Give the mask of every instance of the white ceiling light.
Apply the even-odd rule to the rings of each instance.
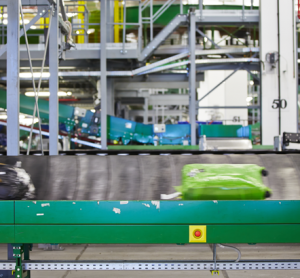
[[[8,20],[6,19],[4,19],[3,22],[4,25],[7,25],[8,24]]]
[[[67,13],[67,15],[66,13],[67,17],[73,17],[77,15],[77,13]]]
[[[88,29],[87,34],[91,34],[95,32],[95,29]]]
[[[32,76],[31,72],[21,72],[19,75],[20,78],[31,78]],[[42,77],[47,78],[51,77],[50,76],[50,73],[48,72],[43,72]],[[33,75],[35,78],[39,78],[41,75],[41,73],[39,72],[34,72]]]
[[[28,19],[24,19],[24,22],[25,25],[29,23],[29,20]],[[21,20],[20,19],[20,24],[23,24],[23,21]]]
[[[250,80],[249,83],[252,87],[254,85],[254,81],[252,80]]]
[[[36,29],[36,25],[35,27],[34,25],[29,28],[31,29]]]
[[[50,92],[49,92],[41,91],[43,92],[39,92],[38,96],[41,97],[48,97],[50,96]],[[35,93],[33,92],[26,92],[25,95],[29,97],[34,97],[35,95]],[[67,96],[67,93],[62,91],[59,91],[58,94],[58,96],[62,97],[63,96]]]
[[[67,91],[67,95],[70,96],[72,95],[72,92],[69,91],[68,93]]]

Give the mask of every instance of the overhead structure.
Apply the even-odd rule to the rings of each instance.
[[[117,102],[128,102],[127,95],[141,94],[136,88],[145,84],[141,89],[161,89],[157,86],[167,86],[162,82],[151,85],[150,80],[157,80],[157,76],[169,74],[170,88],[188,89],[189,100],[188,107],[188,119],[191,124],[191,143],[196,146],[196,122],[199,109],[239,109],[246,111],[253,109],[252,113],[258,120],[262,119],[262,144],[269,145],[273,143],[273,137],[285,131],[297,133],[297,87],[298,71],[297,60],[295,7],[291,3],[287,4],[282,0],[277,0],[277,5],[272,5],[271,10],[268,0],[260,4],[259,10],[251,5],[248,10],[244,4],[241,9],[229,10],[206,9],[203,5],[203,1],[199,1],[199,6],[188,11],[181,1],[177,4],[171,0],[165,2],[155,10],[152,1],[142,1],[137,5],[138,15],[138,22],[127,22],[129,5],[116,5],[111,1],[101,1],[101,22],[89,22],[84,4],[75,2],[80,5],[79,14],[84,13],[80,23],[67,22],[70,3],[65,4],[63,0],[51,1],[22,0],[22,5],[37,6],[38,13],[24,28],[27,32],[40,18],[49,16],[49,7],[53,7],[53,21],[49,31],[49,77],[41,77],[43,85],[49,80],[50,102],[50,154],[58,155],[57,139],[58,129],[58,89],[66,79],[69,85],[75,83],[80,86],[85,80],[89,87],[89,99],[91,107],[96,94],[101,104],[102,147],[106,150],[107,142],[105,116],[119,114]],[[203,98],[210,95],[233,75],[227,75],[211,88],[199,88],[199,81],[207,70],[232,70],[232,73],[242,70],[251,76],[256,86],[263,84],[257,98],[261,98],[261,103],[225,104],[218,105],[202,102]],[[0,60],[7,60],[7,67],[3,64],[0,65],[3,69],[7,68],[7,73],[0,76],[0,83],[8,82],[8,92],[12,92],[12,74],[16,76],[16,62],[13,74],[8,64],[10,56],[15,46],[10,48],[11,34],[9,31],[8,44],[0,47]],[[249,46],[246,39],[243,47],[225,46],[224,41],[236,39],[240,43],[238,32],[247,27],[253,28],[253,45]],[[179,32],[188,26],[189,48],[182,45],[165,45],[166,40],[175,32]],[[29,45],[33,68],[39,66],[47,48],[42,42],[38,45]],[[155,24],[176,4],[180,13],[174,14],[158,33]],[[149,109],[152,97],[142,97],[143,101],[137,100],[144,112],[144,123],[148,123],[148,116],[155,113]],[[10,112],[16,113],[15,108],[8,106],[9,121],[13,121],[13,125],[8,127],[9,137],[17,137],[17,122]],[[28,65],[28,51],[24,45],[19,46],[18,56],[14,56],[24,68]],[[97,38],[95,28],[101,28],[101,41],[92,44],[88,42],[88,31],[92,26]],[[68,43],[71,24],[73,28],[73,36],[84,37],[84,42],[73,48]],[[129,42],[126,31],[131,28],[135,29],[138,34],[137,42]],[[214,28],[217,24],[225,35],[218,43],[214,37]],[[20,77],[17,81],[22,80],[21,93],[30,84],[30,78]],[[260,25],[260,43],[258,48],[256,42],[256,27]],[[121,12],[123,16],[121,21],[112,16],[115,9]],[[168,111],[169,115],[174,115],[174,111],[179,111],[178,116],[182,115],[182,106],[172,111]],[[233,32],[226,29],[222,25],[237,26]],[[150,39],[147,43],[147,34],[143,32],[144,28],[149,28]],[[71,71],[68,67],[82,67],[81,71]],[[10,151],[13,142],[16,150],[17,143],[8,139]],[[142,110],[130,113],[139,117]],[[9,97],[7,103],[19,103]],[[269,29],[269,18],[273,23],[274,28]],[[0,0],[0,5],[7,5],[7,1]],[[145,12],[149,8],[150,16],[146,17]],[[21,31],[18,36],[22,36],[25,31]],[[118,38],[118,42],[114,42],[114,36]],[[7,28],[14,28],[11,23]],[[211,28],[211,35],[206,29]],[[274,117],[278,119],[275,124]]]

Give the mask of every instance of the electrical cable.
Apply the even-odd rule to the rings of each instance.
[[[217,245],[222,248],[227,248],[233,250],[238,253],[238,257],[235,261],[236,263],[239,262],[240,258],[241,260],[241,254],[240,250],[235,247],[225,245],[219,244]]]
[[[37,114],[39,123],[39,132],[41,143],[42,144],[42,139],[41,120],[38,105],[38,94],[36,90],[35,81],[33,71],[31,56],[29,47],[28,38],[25,26],[24,16],[22,6],[22,1],[20,0],[20,9],[23,27],[24,29],[24,34],[26,45],[28,56],[29,64],[32,77],[33,88],[35,95],[35,107],[37,107]],[[28,150],[30,149],[29,146],[31,146],[31,144],[32,134],[30,135],[28,146]],[[33,127],[35,115],[36,113],[34,113],[32,123],[32,125]],[[40,146],[42,146],[42,155],[44,154],[43,151],[43,145]],[[28,152],[27,155],[29,154]]]
[[[42,67],[41,69],[39,82],[38,87],[37,95],[39,94],[42,80],[42,76],[44,69],[46,57],[49,40],[50,33],[49,30],[46,39],[45,46],[44,55],[42,63]],[[34,121],[33,121],[31,126],[29,142],[30,142],[30,144],[28,144],[27,155],[29,155],[31,147],[31,143],[33,129]],[[49,25],[48,30],[52,29],[51,28],[52,19],[53,13],[53,7],[51,7],[49,21]],[[35,116],[37,107],[35,104],[33,115]],[[43,153],[43,144],[41,139],[41,143],[42,151]]]

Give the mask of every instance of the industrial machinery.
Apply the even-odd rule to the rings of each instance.
[[[217,260],[216,251],[217,244],[299,243],[300,221],[298,216],[300,211],[299,172],[298,168],[300,157],[298,153],[267,153],[247,155],[235,154],[194,154],[186,155],[115,155],[111,154],[104,156],[38,156],[0,157],[0,162],[12,164],[21,160],[25,169],[30,175],[36,187],[36,201],[0,201],[1,216],[0,221],[0,242],[10,244],[12,253],[8,261],[0,261],[0,270],[15,271],[15,277],[24,277],[26,271],[43,270],[182,270],[206,271],[235,270],[300,269],[300,260],[256,260],[246,261],[242,258],[238,262]],[[180,171],[184,165],[197,162],[206,163],[258,164],[267,169],[270,175],[261,177],[274,193],[269,201],[222,201],[218,200],[202,201],[160,201],[160,194],[174,192],[173,185],[181,185]],[[192,261],[65,261],[30,261],[29,243],[50,243],[54,244],[67,243],[83,244],[88,243],[99,244],[103,243],[118,244],[213,244],[214,256],[212,260],[200,261],[196,259]]]
[[[298,216],[300,211],[300,201],[152,201],[98,201],[0,201],[0,209],[3,216],[0,220],[0,242],[12,244],[14,261],[0,261],[0,268],[14,272],[16,277],[25,277],[33,270],[163,270],[192,270],[197,271],[206,270],[214,273],[220,270],[273,269],[300,269],[300,261],[275,261],[271,260],[257,261],[216,261],[216,244],[223,243],[243,243],[247,244],[266,243],[300,243],[300,221]],[[98,244],[102,243],[117,244],[214,244],[214,259],[210,261],[67,261],[30,261],[30,243],[74,243],[78,244],[89,243]]]

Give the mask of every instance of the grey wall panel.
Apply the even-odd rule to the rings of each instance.
[[[111,179],[108,196],[107,200],[137,200],[139,195],[140,183],[140,175],[139,156],[108,156],[109,164]]]
[[[293,200],[300,199],[300,190],[298,177],[297,170],[294,166],[292,160],[286,155],[282,154],[278,155],[274,154],[264,154],[260,156],[264,164],[269,173],[268,180],[269,178],[269,185],[273,192],[271,199],[280,199]]]
[[[77,156],[77,164],[78,168],[77,175],[77,189],[75,195],[75,200],[103,200],[107,199],[108,187],[110,183],[108,160],[110,159],[108,157],[90,156]]]
[[[45,192],[44,199],[53,200],[73,200],[75,196],[75,193],[77,185],[77,174],[78,168],[76,156],[49,156],[49,176],[44,178],[48,180],[49,186]]]
[[[142,172],[142,181],[139,195],[138,199],[143,200],[159,200],[161,194],[168,194],[176,192],[173,187],[176,185],[174,173],[175,169],[174,165],[171,160],[171,156],[140,156],[140,165]]]

